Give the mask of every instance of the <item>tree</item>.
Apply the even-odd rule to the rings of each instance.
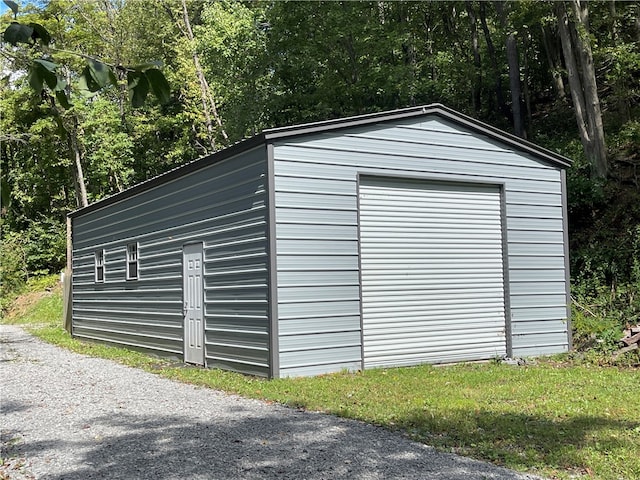
[[[229,138],[223,126],[222,119],[218,111],[217,105],[200,61],[200,55],[196,47],[195,37],[193,31],[191,17],[187,3],[187,0],[181,0],[180,5],[180,12],[178,15],[174,14],[171,3],[165,5],[166,12],[178,28],[184,37],[186,50],[193,61],[193,67],[198,81],[200,98],[202,109],[202,113],[207,133],[206,140],[209,145],[209,151],[214,151],[218,149],[216,142],[216,129],[223,139],[223,144],[228,144]],[[207,153],[206,147],[203,153]]]
[[[149,90],[163,103],[168,102],[170,93],[169,84],[156,63],[148,63],[129,67],[120,63],[110,64],[96,57],[80,52],[52,47],[56,40],[43,25],[35,22],[21,23],[17,21],[19,7],[14,1],[4,0],[5,4],[13,11],[14,20],[3,32],[3,46],[0,52],[5,59],[15,64],[14,69],[23,69],[28,72],[28,81],[35,94],[50,106],[48,113],[56,120],[60,133],[64,136],[73,167],[77,202],[78,206],[88,206],[88,199],[85,178],[83,154],[79,139],[81,128],[72,103],[83,98],[89,98],[111,87],[120,88],[119,77],[126,77],[126,86],[131,102],[134,107],[143,105]],[[64,61],[70,57],[85,59],[85,65],[80,74],[74,71],[73,63]],[[77,98],[71,94],[75,89],[78,94]]]
[[[556,7],[558,26],[562,47],[579,134],[587,158],[591,164],[594,175],[600,178],[606,178],[608,170],[607,154],[601,109],[597,86],[595,69],[589,34],[589,15],[587,2],[583,0],[570,0],[571,15],[567,10],[567,2],[557,2]]]

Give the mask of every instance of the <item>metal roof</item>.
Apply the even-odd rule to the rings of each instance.
[[[173,169],[85,207],[75,210],[67,215],[72,218],[82,215],[133,196],[187,174],[275,140],[372,124],[427,115],[436,115],[468,129],[485,135],[533,156],[559,168],[566,168],[572,164],[570,159],[449,108],[440,104],[426,105],[310,123],[267,129],[260,133],[224,149]]]

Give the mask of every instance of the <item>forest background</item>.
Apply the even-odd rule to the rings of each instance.
[[[570,248],[574,345],[595,355],[598,361],[609,361],[625,326],[640,322],[640,6],[637,2],[601,1],[320,2],[156,0],[52,0],[20,5],[5,1],[9,9],[0,18],[0,30],[5,32],[0,52],[1,271],[3,309],[30,279],[63,270],[66,262],[66,213],[269,128],[439,102],[575,160],[568,172]],[[623,361],[640,364],[637,352]]]

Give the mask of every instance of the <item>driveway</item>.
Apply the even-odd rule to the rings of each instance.
[[[16,326],[0,325],[0,382],[2,451],[0,457],[9,458],[0,469],[0,479],[54,479],[58,480],[119,479],[483,479],[519,480],[536,478],[481,462],[449,454],[438,453],[434,449],[378,427],[317,413],[305,412],[180,383],[106,360],[79,355],[39,341]]]

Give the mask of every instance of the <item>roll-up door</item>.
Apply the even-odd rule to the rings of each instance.
[[[359,190],[363,339],[364,367],[481,360],[503,355],[506,351],[501,204],[499,187],[473,184],[453,184],[396,179],[362,177]]]

